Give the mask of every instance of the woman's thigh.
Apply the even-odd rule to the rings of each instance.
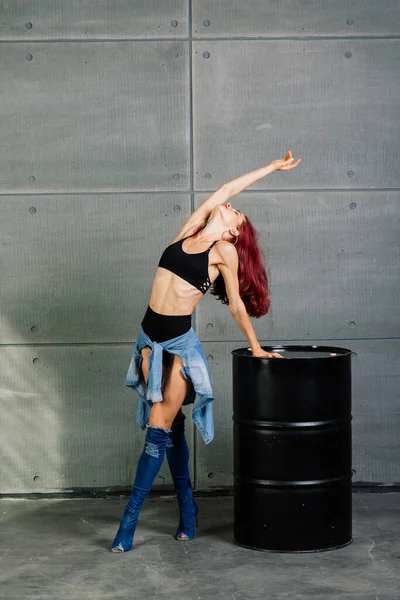
[[[166,370],[162,388],[163,402],[158,402],[153,404],[150,414],[149,424],[155,426],[161,427],[165,429],[169,429],[174,421],[180,420],[183,414],[181,408],[189,390],[190,382],[186,379],[181,371],[183,364],[179,356],[174,355],[169,368]]]
[[[159,405],[167,406],[163,403],[167,400],[167,404],[172,404],[174,407],[162,412],[175,413],[173,422],[178,421],[183,418],[183,414],[181,406],[186,396],[188,387],[184,383],[188,383],[181,372],[182,362],[178,356],[172,354],[168,362],[168,368],[164,363],[162,366],[162,388],[163,402],[154,404],[151,411],[149,423],[153,425],[152,418],[153,414],[159,412],[157,419],[161,416],[159,408],[152,410]],[[148,362],[151,352],[151,348],[146,346],[140,351],[143,359],[141,365],[142,372],[146,385],[148,380]],[[169,398],[174,396],[174,390],[177,390],[179,395],[184,394],[182,401],[180,403],[177,397],[177,402],[169,401]],[[175,411],[175,403],[179,405],[176,411]],[[168,383],[167,391],[165,394],[165,388]]]

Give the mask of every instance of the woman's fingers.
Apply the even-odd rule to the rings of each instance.
[[[284,157],[283,159],[279,159],[283,162],[281,163],[290,163],[293,159],[291,151],[288,151],[288,152]]]
[[[301,161],[301,159],[297,159],[295,162],[281,167],[281,170],[289,170],[294,168],[298,166],[298,165]]]
[[[285,157],[277,160],[272,161],[270,164],[274,166],[275,170],[289,170],[294,168],[297,167],[301,160],[302,159],[298,159],[294,162],[293,163],[294,159],[292,155],[291,151],[288,151]]]
[[[274,353],[266,352],[262,350],[261,350],[254,354],[253,355],[253,356],[263,358],[285,358],[285,357],[278,353]]]

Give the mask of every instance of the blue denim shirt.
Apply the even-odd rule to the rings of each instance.
[[[187,395],[183,403],[185,405],[193,403],[192,418],[206,444],[212,441],[214,434],[213,410],[212,406],[213,394],[208,366],[199,338],[192,328],[183,335],[159,343],[151,340],[140,325],[139,334],[133,352],[127,375],[125,384],[135,390],[139,397],[136,416],[137,425],[144,430],[149,420],[151,408],[154,402],[162,401],[161,385],[162,381],[162,355],[163,349],[172,354],[176,354],[181,358],[183,365],[182,371],[185,378],[192,382]],[[149,356],[148,369],[148,381],[146,385],[140,369],[142,361],[141,351],[144,346],[149,346],[152,350]]]

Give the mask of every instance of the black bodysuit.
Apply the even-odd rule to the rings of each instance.
[[[201,253],[189,254],[185,252],[182,247],[183,241],[192,236],[188,236],[168,246],[163,253],[160,259],[158,266],[166,269],[174,273],[198,289],[205,294],[211,285],[208,272],[208,258],[209,252],[216,242],[215,240],[208,249]]]
[[[211,284],[208,273],[208,255],[215,242],[205,251],[200,253],[190,254],[185,253],[182,248],[183,241],[192,236],[189,236],[172,244],[166,248],[161,257],[158,266],[166,269],[176,274],[205,294]],[[141,325],[146,334],[154,341],[159,342],[165,341],[184,334],[191,328],[191,315],[164,315],[154,312],[149,305]],[[165,351],[163,351],[163,362],[167,367],[171,356]]]

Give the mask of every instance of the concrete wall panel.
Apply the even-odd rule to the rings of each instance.
[[[288,36],[315,36],[330,35],[334,36],[379,35],[398,35],[399,31],[398,25],[400,18],[400,6],[397,0],[387,0],[383,3],[378,0],[354,0],[350,3],[346,0],[341,0],[318,2],[311,0],[252,0],[246,3],[239,0],[193,0],[193,32],[196,37],[232,37],[241,36],[250,37],[267,36],[275,37]]]
[[[290,149],[303,160],[299,168],[291,172],[279,172],[254,184],[253,189],[365,188],[399,187],[398,150],[400,111],[398,100],[400,89],[398,74],[400,55],[400,40],[353,40],[287,41],[197,41],[193,43],[194,131],[195,186],[198,191],[214,189],[226,181],[267,164]]]
[[[3,197],[0,206],[1,256],[2,266],[0,344],[24,343],[119,342],[131,341],[137,334],[137,329],[147,307],[153,279],[161,253],[177,234],[190,212],[190,200],[188,195],[123,195],[94,196],[54,196],[48,195]]]
[[[35,43],[1,44],[2,100],[0,107],[0,192],[96,191],[133,190],[187,190],[189,183],[188,44],[180,41],[150,43]]]
[[[55,39],[109,39],[179,37],[188,35],[188,3],[184,0],[124,0],[112,3],[106,0],[67,0],[41,0],[34,2],[30,0],[18,0],[18,2],[10,1],[2,4],[0,28],[0,39],[50,40]]]
[[[0,392],[0,410],[2,417],[0,423],[1,493],[39,493],[78,490],[102,489],[108,491],[130,488],[135,475],[137,462],[143,448],[145,433],[136,426],[137,394],[124,384],[133,349],[133,344],[119,346],[93,345],[64,347],[54,346],[6,347],[0,349],[2,376]],[[158,489],[173,485],[166,460],[154,485]],[[193,462],[193,431],[188,423],[187,434],[191,457]],[[184,411],[190,424],[192,407],[185,407]]]
[[[259,233],[260,244],[265,256],[270,288],[271,307],[267,316],[252,320],[259,339],[331,339],[400,337],[400,288],[400,249],[397,220],[393,218],[399,211],[400,192],[292,192],[244,193],[232,199],[233,205],[249,216]],[[244,336],[226,306],[209,293],[196,310],[198,332],[202,340],[244,340]],[[204,200],[205,195],[197,194],[196,206]]]
[[[272,303],[269,315],[253,322],[259,340],[344,345],[359,353],[353,360],[355,481],[400,482],[396,451],[399,426],[398,384],[400,263],[397,220],[399,201],[399,123],[400,5],[397,0],[364,0],[325,2],[306,0],[228,0],[180,0],[96,1],[9,0],[2,5],[0,24],[0,248],[1,286],[0,357],[3,371],[0,383],[2,492],[47,492],[74,489],[127,489],[131,484],[144,436],[135,426],[136,395],[123,385],[138,327],[145,311],[159,257],[190,214],[193,197],[197,205],[224,182],[262,166],[289,150],[304,160],[296,171],[275,173],[232,200],[256,224],[266,259]],[[215,385],[216,438],[208,447],[188,426],[193,474],[200,489],[232,484],[231,349],[248,343],[226,307],[209,294],[196,310],[194,325],[207,353]],[[165,462],[158,484],[171,483]]]
[[[353,467],[355,471],[353,481],[400,482],[400,459],[398,451],[398,433],[400,429],[400,402],[397,382],[400,375],[400,365],[398,360],[399,340],[314,340],[301,341],[301,345],[324,345],[348,348],[357,354],[352,360]],[[211,444],[205,445],[196,433],[197,477],[196,486],[201,489],[209,489],[233,485],[233,454],[232,361],[231,350],[242,346],[236,343],[214,342],[206,342],[203,348],[208,357],[214,392],[215,439]],[[280,339],[263,342],[264,346],[280,343]],[[295,340],[287,340],[284,344],[300,343]]]

